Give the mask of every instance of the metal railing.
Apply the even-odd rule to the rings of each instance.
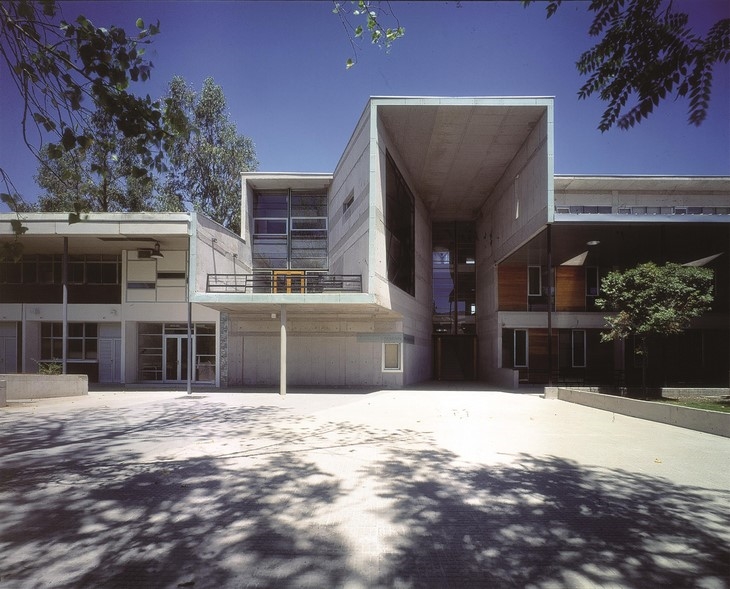
[[[275,272],[271,274],[265,273],[243,274],[207,274],[206,293],[242,293],[287,294],[331,293],[351,292],[356,293],[362,293],[362,275],[338,275],[319,273]]]

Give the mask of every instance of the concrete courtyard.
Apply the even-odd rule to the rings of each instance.
[[[648,587],[730,588],[730,439],[530,395],[486,390],[443,390],[429,386],[416,390],[361,392],[294,391],[282,398],[274,391],[236,393],[167,391],[93,392],[87,397],[17,403],[0,410],[0,584],[1,588],[408,588],[529,587],[533,588]]]

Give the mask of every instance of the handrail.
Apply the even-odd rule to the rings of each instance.
[[[362,276],[318,273],[278,272],[272,273],[234,274],[208,274],[206,282],[206,293],[232,293],[299,294],[341,292],[362,293]]]

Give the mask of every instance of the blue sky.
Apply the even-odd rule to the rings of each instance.
[[[138,85],[137,92],[159,98],[173,75],[181,75],[198,90],[207,76],[223,87],[237,131],[253,139],[262,171],[332,172],[368,99],[371,95],[486,96],[555,96],[555,172],[561,174],[643,174],[730,175],[730,66],[716,67],[709,117],[699,129],[687,125],[687,101],[669,101],[647,120],[628,131],[612,130],[603,134],[596,129],[604,105],[596,98],[580,101],[576,93],[583,82],[574,65],[581,52],[590,47],[588,2],[566,2],[554,18],[547,20],[541,2],[526,9],[518,2],[396,2],[391,5],[407,34],[387,53],[364,43],[355,55],[338,17],[332,14],[332,2],[150,1],[60,2],[67,21],[82,13],[99,26],[114,24],[132,31],[138,16],[149,22],[160,21],[161,31],[147,52],[154,65],[151,81]],[[38,166],[20,139],[20,105],[12,86],[3,82],[6,74],[0,69],[0,161],[27,201],[34,201],[38,193],[32,178]],[[725,0],[675,0],[675,7],[688,11],[697,29],[704,30],[719,18],[730,17],[730,4]],[[359,63],[346,71],[345,62],[353,55]]]

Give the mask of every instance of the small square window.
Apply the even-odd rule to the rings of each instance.
[[[394,371],[398,372],[402,370],[401,363],[402,365],[401,347],[401,343],[383,343],[383,371]]]

